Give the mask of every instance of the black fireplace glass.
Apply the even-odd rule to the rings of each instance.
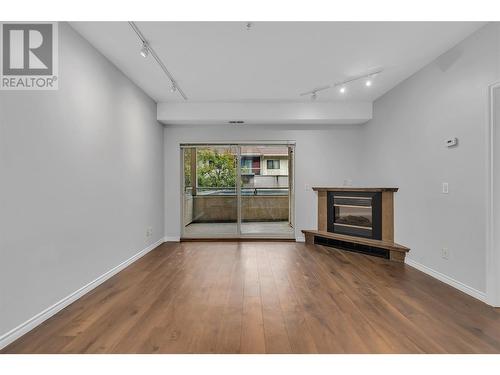
[[[335,205],[335,216],[334,220],[335,224],[354,226],[355,227],[372,228],[372,207],[360,207],[340,205]]]
[[[376,239],[380,239],[380,211],[380,198],[379,194],[368,192],[343,192],[339,193],[335,192],[329,192],[328,197],[328,230],[335,233]]]

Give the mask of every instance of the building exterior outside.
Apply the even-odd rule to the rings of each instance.
[[[287,148],[281,147],[270,147],[262,148],[258,147],[254,148],[250,147],[246,147],[241,155],[241,167],[243,179],[243,188],[288,188],[288,152]]]

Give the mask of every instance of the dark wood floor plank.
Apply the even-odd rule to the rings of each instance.
[[[286,242],[189,242],[163,244],[142,258],[4,349],[0,353],[500,353],[500,310],[492,308],[406,265],[326,247]]]
[[[329,305],[330,309],[326,308],[323,301],[315,299],[315,293],[320,286],[312,270],[300,267],[288,267],[289,282],[299,303],[303,308],[305,318],[310,331],[314,339],[316,347],[319,353],[342,353],[346,352],[344,346],[346,342],[342,340],[344,329],[350,329],[347,327],[341,327],[342,322],[335,305]],[[301,260],[298,255],[294,260],[295,264],[301,265]]]
[[[294,255],[287,249],[285,249],[286,254],[282,255],[278,254],[284,249],[277,248],[278,251],[268,252],[268,256],[276,287],[278,297],[283,314],[286,328],[291,348],[293,353],[319,353],[310,327],[306,320],[304,308],[299,302],[296,294],[289,280],[289,262],[282,260],[288,255]]]
[[[181,268],[188,254],[181,254],[168,262],[169,257],[165,261],[153,266],[155,270],[146,277],[138,280],[124,288],[110,301],[111,305],[100,318],[96,320],[87,328],[82,331],[86,334],[80,334],[64,348],[64,352],[73,353],[83,352],[94,353],[108,353],[113,351],[113,347],[120,341],[124,334],[134,326],[138,321],[141,321],[144,314],[155,302],[164,289],[168,287],[169,283],[175,281],[175,271]],[[102,332],[108,330],[108,335],[102,336]]]
[[[323,263],[328,263],[332,257],[342,257],[346,259],[356,258],[352,260],[363,266],[356,269],[350,276],[358,280],[373,280],[366,287],[368,300],[373,300],[372,296],[376,294],[376,304],[386,305],[385,309],[389,311],[397,311],[404,317],[398,321],[411,333],[410,337],[418,337],[425,326],[430,326],[426,336],[427,342],[423,350],[427,352],[436,352],[440,350],[455,353],[475,353],[478,346],[473,344],[476,338],[465,331],[456,334],[462,329],[451,320],[445,319],[438,324],[440,316],[444,317],[454,313],[451,308],[441,314],[437,314],[434,310],[435,304],[425,309],[421,308],[421,299],[405,298],[403,294],[399,292],[398,282],[392,283],[389,288],[384,276],[375,277],[370,271],[373,259],[355,254],[335,251],[324,255]],[[490,352],[492,348],[481,344],[481,351]],[[426,342],[422,336],[418,343]],[[376,289],[377,284],[381,286]]]
[[[314,278],[314,282],[309,281],[311,291],[314,295],[314,301],[319,301],[325,311],[323,315],[329,319],[337,320],[336,324],[341,327],[341,332],[344,337],[340,340],[343,344],[343,351],[350,353],[385,353],[397,351],[396,348],[391,348],[389,341],[385,340],[382,335],[378,333],[367,318],[362,313],[344,291],[345,288],[355,293],[357,289],[350,285],[344,286],[340,285],[341,280],[332,277],[332,271],[335,267],[331,269],[325,268],[312,264],[310,268],[315,269]],[[298,255],[302,256],[305,268],[308,261],[298,247]]]
[[[241,339],[243,308],[243,292],[244,288],[243,263],[241,253],[241,246],[239,243],[235,253],[233,265],[231,272],[229,285],[224,304],[222,315],[222,321],[217,334],[216,353],[223,353],[236,354],[241,352]]]
[[[256,245],[257,259],[262,309],[266,349],[266,353],[281,354],[291,353],[291,348],[283,314],[279,301],[273,274],[269,264],[269,260],[266,254],[271,250],[267,247]]]
[[[443,348],[446,346],[448,352],[455,353],[490,353],[495,352],[495,346],[500,345],[498,341],[486,336],[479,337],[478,332],[474,330],[469,330],[461,324],[462,319],[460,315],[456,314],[456,319],[441,319],[455,313],[455,307],[445,302],[447,298],[447,293],[442,293],[440,298],[438,298],[433,301],[428,300],[426,294],[422,294],[420,288],[414,288],[414,283],[408,283],[403,290],[399,282],[393,284],[388,288],[380,288],[380,295],[397,309],[403,312],[406,317],[412,316],[412,322],[420,329],[427,326],[433,334],[434,342],[439,343]],[[360,268],[360,272],[362,272],[364,277],[375,277],[375,280],[380,280],[371,270],[374,268],[368,266]],[[476,320],[476,316],[469,316],[468,319],[469,324]],[[452,288],[445,285],[439,285],[443,287],[443,292],[448,288]],[[361,263],[367,262],[367,258],[362,258]],[[436,284],[443,284],[436,280]],[[449,292],[456,292],[453,290],[449,290]],[[500,337],[497,330],[496,335]]]
[[[257,354],[266,352],[265,339],[260,287],[259,280],[256,249],[250,244],[242,248],[244,267],[243,311],[241,338],[241,352],[246,353]]]
[[[141,341],[136,344],[136,352],[141,353],[155,352],[164,353],[189,353],[194,336],[199,334],[198,324],[199,316],[203,308],[203,299],[210,287],[210,281],[213,277],[218,267],[217,250],[211,251],[201,244],[198,250],[187,259],[187,265],[183,266],[176,278],[173,285],[165,290],[157,301],[156,305],[151,308],[146,320],[150,321],[149,328],[149,333],[144,333]],[[139,321],[134,328],[135,332],[140,331],[143,325]],[[134,340],[135,334],[131,332],[129,340]],[[122,346],[127,347],[126,342]]]
[[[429,347],[431,352],[442,352],[441,348],[419,330],[398,310],[381,298],[377,289],[373,288],[374,281],[369,278],[360,279],[357,274],[356,260],[350,261],[345,252],[333,249],[327,253],[315,247],[303,255],[308,257],[322,256],[321,261],[317,262],[319,267],[325,267],[335,274],[335,279],[343,291],[355,305],[360,313],[367,318],[371,326],[375,328],[378,334],[383,337],[386,342],[397,343],[397,346],[391,345],[394,351],[400,353],[413,353],[426,352]],[[366,257],[360,254],[353,254],[355,256]]]
[[[47,337],[63,336],[67,340],[57,340],[65,346],[70,344],[76,336],[87,332],[88,327],[102,316],[115,305],[115,301],[119,298],[120,294],[131,286],[145,279],[159,267],[163,267],[164,263],[177,252],[178,248],[169,244],[163,244],[142,258],[78,300],[9,346],[9,350],[15,353],[53,353],[46,344]],[[62,347],[58,347],[56,352],[65,352]],[[19,350],[15,348],[19,344]]]
[[[230,285],[233,266],[236,260],[236,247],[232,242],[217,250],[220,253],[216,255],[218,269],[217,273],[214,273],[215,279],[209,280],[210,284],[207,294],[206,293],[198,299],[201,304],[201,310],[198,315],[198,319],[194,328],[198,333],[193,336],[189,352],[192,353],[217,353],[217,339],[223,322],[222,321],[226,298],[229,292]]]

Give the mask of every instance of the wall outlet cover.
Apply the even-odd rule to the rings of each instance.
[[[447,182],[443,182],[442,185],[442,193],[444,194],[448,194],[449,192],[449,184]]]

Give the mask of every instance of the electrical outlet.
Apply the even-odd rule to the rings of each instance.
[[[446,260],[448,260],[450,255],[449,249],[447,248],[442,248],[441,251],[441,257]]]
[[[148,238],[152,236],[153,235],[153,231],[152,227],[148,227],[146,230],[146,237],[148,237]]]
[[[442,185],[442,193],[444,194],[448,194],[449,192],[449,184],[447,182],[443,182]]]

